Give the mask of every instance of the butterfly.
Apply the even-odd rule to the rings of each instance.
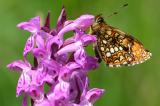
[[[91,25],[91,34],[96,35],[97,39],[96,46],[95,44],[95,49],[96,57],[98,57],[100,63],[102,59],[109,67],[116,67],[127,66],[131,66],[142,63],[150,58],[152,54],[146,49],[144,47],[142,43],[138,40],[132,36],[124,32],[117,28],[111,26],[106,23],[101,15],[97,15],[95,18],[95,22]]]

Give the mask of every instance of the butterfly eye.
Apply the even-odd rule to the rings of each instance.
[[[99,24],[104,22],[104,19],[103,18],[99,16],[99,17],[96,18],[96,23],[100,23]]]

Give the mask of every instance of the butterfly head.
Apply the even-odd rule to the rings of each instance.
[[[100,14],[96,16],[95,19],[95,23],[99,24],[104,23],[104,18],[103,20],[102,14]]]
[[[95,19],[93,24],[91,25],[91,29],[93,34],[97,33],[101,33],[101,29],[102,29],[106,28],[103,26],[106,26],[106,24],[102,16],[102,14],[95,16]],[[95,34],[98,35],[100,34]]]

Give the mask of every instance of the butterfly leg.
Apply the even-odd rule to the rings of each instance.
[[[95,55],[98,59],[98,61],[100,64],[102,60],[100,55],[98,51],[97,45],[95,45],[94,48]]]

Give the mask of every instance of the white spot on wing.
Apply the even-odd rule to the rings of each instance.
[[[116,65],[116,67],[120,67],[120,65]]]
[[[124,49],[120,46],[119,49],[122,50]]]
[[[110,52],[113,53],[114,53],[114,49],[112,48],[110,48]]]
[[[152,53],[149,52],[149,55],[152,56]]]
[[[104,51],[104,47],[101,47],[101,51]]]
[[[113,67],[113,65],[111,64],[109,64],[109,67]]]
[[[116,47],[113,48],[115,49],[113,50],[118,51],[118,48]]]
[[[115,36],[119,35],[119,33],[115,33]]]
[[[126,62],[123,63],[124,65],[128,63]]]
[[[128,60],[131,61],[133,59],[129,57]]]
[[[105,35],[105,38],[108,38],[108,35]]]
[[[107,41],[105,40],[101,41],[105,44],[107,44]]]
[[[135,64],[136,63],[132,63],[133,67]]]
[[[110,51],[109,53],[108,51],[106,54],[107,57],[110,57],[111,55]]]
[[[111,31],[107,31],[107,34],[110,35],[111,35]]]
[[[124,57],[122,56],[120,56],[120,61],[124,59]]]

